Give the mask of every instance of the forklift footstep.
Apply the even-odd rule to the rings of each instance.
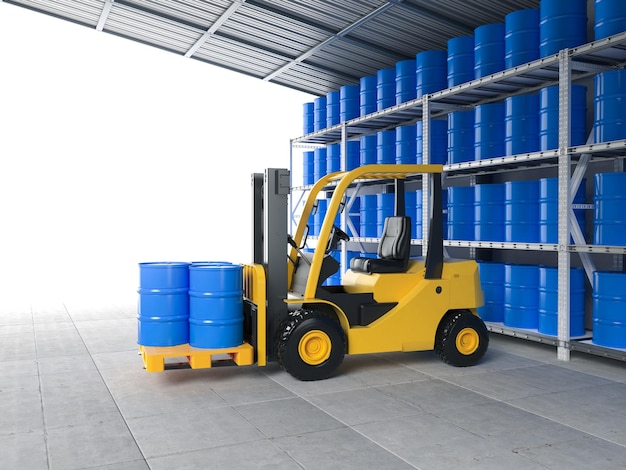
[[[254,350],[253,346],[247,343],[243,344],[232,348],[208,349],[192,347],[188,344],[166,347],[140,346],[140,352],[147,372],[160,372],[166,370],[166,359],[171,358],[179,358],[187,363],[191,369],[196,369],[211,368],[219,361],[223,361],[225,358],[240,366],[254,364]],[[177,363],[173,368],[180,368]]]

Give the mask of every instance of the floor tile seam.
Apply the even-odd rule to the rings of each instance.
[[[514,404],[504,400],[503,399],[502,403],[517,409],[533,415],[547,420],[551,422],[568,428],[603,441],[623,448],[626,450],[626,445],[596,434],[587,430],[582,429],[571,424],[566,423],[553,418],[539,414],[523,407],[519,405]],[[551,392],[551,394],[556,393],[561,393],[559,392]]]
[[[46,465],[49,470],[50,466],[50,449],[48,439],[48,429],[44,409],[41,364],[40,366],[38,348],[35,331],[35,321],[31,306],[31,316],[33,331],[33,339],[35,351],[35,360],[37,364],[37,378],[39,397],[39,402],[42,424],[42,431],[45,448],[45,455]]]

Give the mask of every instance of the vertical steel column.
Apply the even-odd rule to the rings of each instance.
[[[430,193],[430,178],[428,174],[422,174],[422,256],[426,256],[428,249],[428,244],[430,225],[431,210]],[[422,141],[423,147],[422,151],[423,159],[422,163],[426,164],[430,163],[430,111],[429,96],[425,94],[422,98]]]
[[[570,183],[570,156],[569,151],[570,141],[571,65],[569,49],[559,51],[559,127],[558,140],[559,144],[558,151],[558,285],[558,339],[557,356],[559,360],[569,361],[570,357],[569,343],[570,337],[570,262],[569,241],[570,197],[569,193]]]

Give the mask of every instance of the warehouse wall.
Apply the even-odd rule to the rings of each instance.
[[[240,263],[250,261],[250,173],[272,166],[289,167],[289,139],[302,134],[301,105],[313,97],[39,14],[4,4],[0,22],[0,62],[3,72],[0,81],[0,202],[0,281],[2,298],[23,296],[49,298],[81,295],[100,303],[116,295],[136,295],[139,261],[224,259]]]

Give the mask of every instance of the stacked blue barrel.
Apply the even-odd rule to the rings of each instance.
[[[148,262],[139,264],[140,278],[138,313],[138,344],[145,346],[167,347],[189,343],[193,347],[214,349],[236,347],[243,343],[243,266],[228,262]]]

